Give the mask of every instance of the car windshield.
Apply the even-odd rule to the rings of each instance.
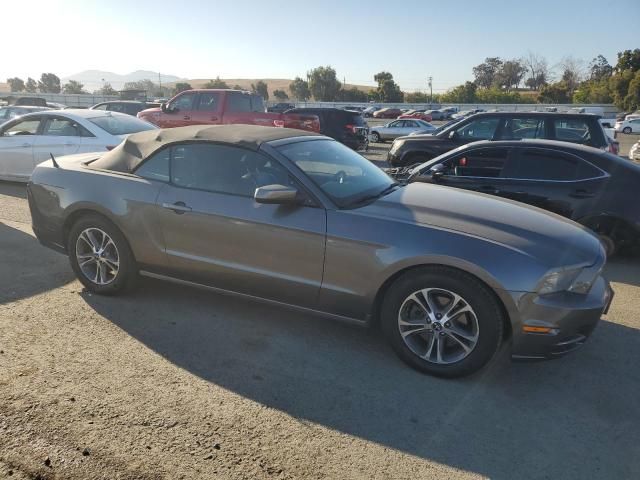
[[[454,119],[436,128],[436,130],[432,133],[437,134],[444,131],[444,130],[448,130],[448,129],[462,120],[463,119]]]
[[[390,192],[397,183],[381,170],[364,157],[342,144],[332,140],[312,140],[283,145],[277,149],[299,168],[329,197],[340,207],[352,207]]]
[[[112,135],[124,135],[157,128],[155,126],[138,118],[122,114],[124,115],[108,115],[90,118],[87,119],[95,125]]]

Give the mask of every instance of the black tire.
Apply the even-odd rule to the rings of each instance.
[[[500,347],[503,336],[505,318],[502,310],[492,291],[483,283],[475,277],[456,269],[442,266],[429,266],[410,271],[396,279],[384,296],[380,318],[382,330],[396,353],[405,363],[419,371],[440,377],[451,378],[466,376],[478,371],[488,364]],[[476,318],[478,327],[477,340],[472,350],[462,359],[453,363],[441,364],[421,358],[409,348],[402,337],[398,323],[398,316],[403,303],[412,293],[426,288],[446,289],[457,294],[472,308]]]
[[[622,131],[625,134],[631,134],[632,132],[632,131],[631,127],[624,127]]]
[[[74,223],[69,232],[67,243],[67,250],[71,266],[79,280],[88,290],[101,295],[114,295],[125,291],[133,287],[138,273],[136,262],[127,241],[118,228],[105,218],[99,215],[88,215],[82,217]],[[89,278],[81,269],[76,253],[76,248],[81,234],[88,229],[97,229],[107,234],[115,246],[119,262],[117,273],[108,284],[99,284]]]
[[[378,132],[372,132],[371,135],[372,137],[372,141],[375,143],[383,143],[381,138]]]
[[[606,252],[607,258],[611,258],[618,252],[618,247],[616,243],[613,238],[606,234],[599,234],[599,238],[602,245]]]

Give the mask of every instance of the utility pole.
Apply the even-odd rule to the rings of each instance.
[[[433,101],[432,86],[432,82],[433,78],[434,77],[430,76],[428,78],[428,84],[430,91],[430,108],[432,105]]]
[[[161,73],[159,72],[158,71],[159,88],[160,95],[161,97],[163,96],[162,91],[161,77]]]

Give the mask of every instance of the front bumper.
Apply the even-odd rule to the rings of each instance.
[[[565,292],[542,296],[532,293],[510,292],[517,307],[519,318],[512,322],[513,332],[512,358],[526,360],[558,358],[579,348],[591,335],[602,315],[607,313],[614,294],[608,282],[600,275],[587,295],[583,295]],[[550,328],[550,333],[530,333],[523,330],[524,326]]]

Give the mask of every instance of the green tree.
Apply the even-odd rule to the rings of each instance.
[[[285,91],[277,89],[273,91],[273,96],[277,99],[281,101],[287,100],[290,98],[289,97]]]
[[[640,108],[640,70],[635,72],[634,78],[630,81],[627,94],[624,99],[623,107],[627,110],[633,111]]]
[[[107,82],[103,84],[102,88],[98,90],[98,94],[99,93],[103,95],[117,95],[118,92],[112,87],[110,83]]]
[[[218,75],[215,80],[210,80],[204,84],[203,88],[210,89],[230,89],[229,85],[223,80],[222,81]]]
[[[243,90],[243,91],[247,89],[242,86],[238,84],[235,84],[232,88],[232,89],[237,90]]]
[[[456,87],[441,95],[440,100],[444,103],[477,103],[477,94],[476,94],[478,87],[476,83],[468,81],[464,84]]]
[[[341,83],[337,80],[336,72],[332,67],[328,66],[324,67],[320,66],[308,72],[308,81],[309,89],[314,98],[319,101],[335,101],[337,95],[341,88]]]
[[[253,93],[256,93],[260,95],[265,101],[269,99],[268,85],[264,82],[264,81],[260,80],[255,84],[251,83],[251,89]]]
[[[477,103],[502,103],[506,104],[519,103],[534,103],[530,100],[527,100],[517,92],[507,92],[497,87],[493,87],[489,89],[480,89],[476,91]]]
[[[60,93],[61,89],[60,79],[55,74],[51,73],[43,73],[38,84],[38,88],[41,93]]]
[[[630,71],[634,72],[640,70],[640,48],[637,48],[633,50],[627,50],[618,53],[618,60],[615,69],[616,72],[619,73],[626,71]]]
[[[600,81],[607,78],[611,77],[613,71],[613,67],[611,66],[603,55],[599,55],[593,59],[589,65],[590,80],[595,81]]]
[[[12,77],[14,78],[9,78],[7,79],[7,83],[9,84],[11,93],[12,92],[20,92],[25,90],[25,84],[23,80],[17,77]]]
[[[419,92],[412,92],[408,93],[405,93],[404,97],[407,103],[429,103],[430,97],[431,96],[427,93]]]
[[[189,83],[185,82],[177,82],[174,87],[173,91],[174,95],[183,91],[189,90],[193,89]]]
[[[547,84],[550,78],[550,74],[547,60],[543,57],[535,53],[529,52],[527,57],[523,61],[524,65],[529,71],[528,77],[525,81],[525,85],[533,90],[538,90],[543,86]]]
[[[37,81],[30,77],[29,76],[25,85],[25,90],[30,93],[36,93],[37,91],[38,83],[37,85]]]
[[[378,83],[378,87],[376,91],[378,100],[387,103],[399,103],[404,101],[404,95],[399,86],[395,82],[391,73],[383,71],[375,75],[374,76],[374,80]]]
[[[476,66],[472,69],[476,85],[481,88],[490,88],[495,82],[496,75],[502,67],[503,61],[498,57],[487,57],[484,62]]]
[[[570,103],[571,95],[568,85],[563,80],[555,83],[547,85],[541,88],[538,98],[538,103],[558,103],[562,104],[566,103]]]
[[[289,90],[293,97],[299,100],[304,101],[308,100],[311,96],[308,83],[301,78],[297,77],[289,84]]]
[[[513,59],[503,62],[502,64],[494,76],[494,84],[504,89],[508,92],[515,88],[517,88],[524,77],[527,70],[520,59]]]
[[[630,84],[634,77],[634,72],[631,70],[625,70],[620,72],[616,72],[609,80],[609,86],[615,105],[620,108],[624,108],[625,99],[629,91]]]
[[[82,83],[81,83],[75,80],[71,80],[63,86],[63,92],[69,94],[80,94],[87,93],[83,90],[84,86]]]
[[[341,89],[338,93],[337,98],[339,101],[350,102],[368,102],[368,97],[367,92],[360,90],[356,87],[352,87],[348,89]]]

